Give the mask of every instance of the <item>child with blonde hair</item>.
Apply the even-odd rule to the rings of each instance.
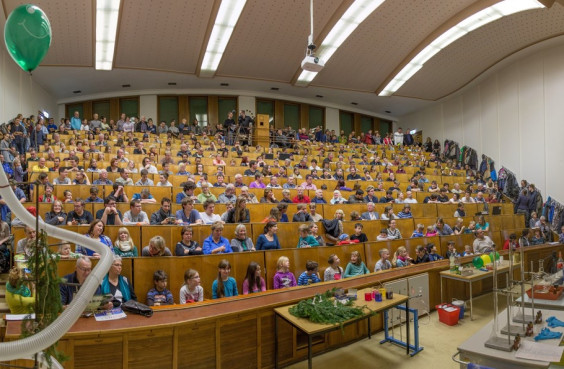
[[[277,260],[277,271],[274,277],[274,289],[278,289],[292,287],[296,286],[297,282],[294,275],[289,270],[290,266],[290,262],[288,257],[282,256]]]
[[[204,291],[200,284],[200,278],[199,274],[196,270],[192,269],[187,269],[184,275],[184,279],[185,283],[180,290],[180,304],[203,301]]]
[[[403,267],[411,265],[412,259],[409,255],[405,246],[399,246],[394,255],[394,257],[392,261],[392,265],[398,267]]]

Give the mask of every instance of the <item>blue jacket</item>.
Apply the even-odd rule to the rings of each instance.
[[[203,253],[206,254],[212,254],[212,251],[217,248],[223,246],[225,246],[225,251],[221,253],[232,253],[233,251],[231,247],[230,243],[226,238],[222,237],[220,238],[219,242],[215,243],[213,239],[211,235],[205,239],[203,243]]]

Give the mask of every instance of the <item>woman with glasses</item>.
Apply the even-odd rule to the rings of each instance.
[[[129,300],[137,300],[137,298],[132,287],[127,278],[121,275],[123,265],[121,257],[114,255],[114,260],[107,274],[102,281],[101,286],[101,294],[110,294],[113,296],[112,301],[114,307],[118,307],[123,303]]]

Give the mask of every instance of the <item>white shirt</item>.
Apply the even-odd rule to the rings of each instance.
[[[218,221],[221,221],[221,219],[220,215],[216,214],[211,214],[213,215],[209,216],[204,212],[200,212],[200,216],[204,224],[212,224]]]

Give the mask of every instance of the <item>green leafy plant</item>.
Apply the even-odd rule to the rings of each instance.
[[[333,299],[335,289],[326,291],[323,295],[317,295],[313,298],[300,301],[300,302],[288,310],[289,312],[296,317],[308,319],[314,323],[327,324],[341,324],[348,320],[365,315],[362,307],[357,307],[353,306],[353,300],[349,301],[344,304]]]
[[[34,311],[36,317],[34,321],[24,320],[22,323],[22,338],[30,336],[44,329],[54,321],[62,311],[59,284],[62,280],[58,277],[57,266],[59,256],[50,251],[47,241],[47,234],[42,230],[38,235],[34,247],[31,248],[31,254],[28,261],[28,267],[31,271],[36,291],[36,301],[34,307]],[[43,350],[47,364],[51,369],[53,356],[59,362],[68,360],[68,357],[56,350],[56,344],[55,344]]]

